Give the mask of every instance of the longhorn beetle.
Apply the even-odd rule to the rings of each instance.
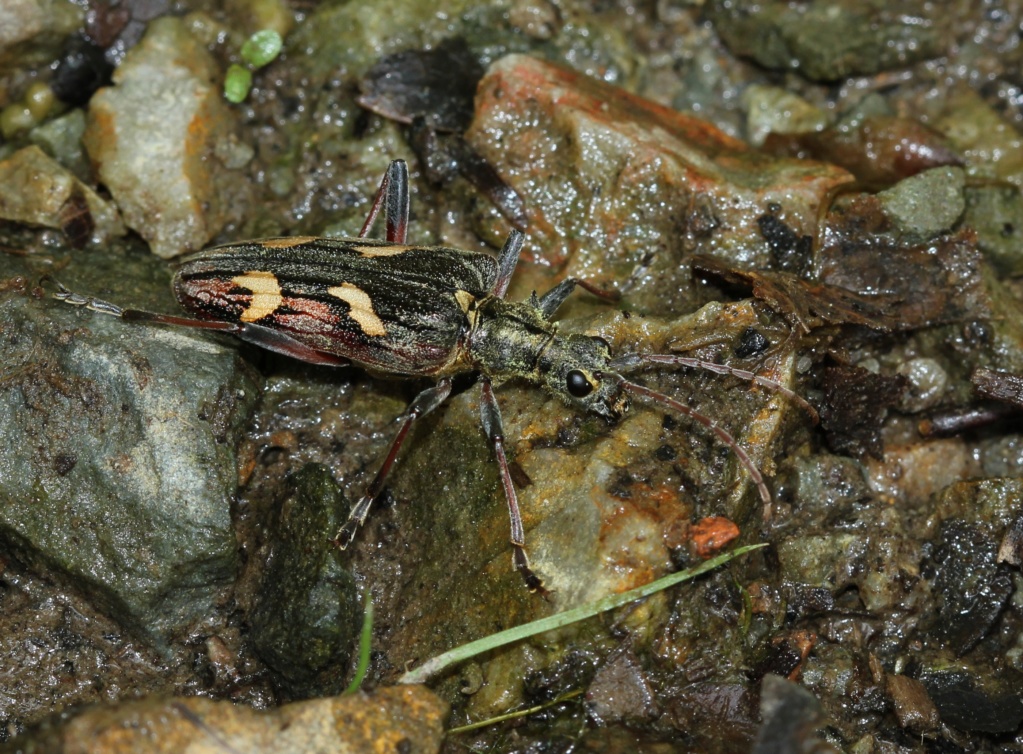
[[[481,425],[493,448],[509,512],[514,566],[531,590],[544,590],[527,559],[522,521],[505,451],[502,423],[493,385],[517,377],[539,385],[575,406],[615,420],[627,409],[629,395],[656,402],[703,425],[732,450],[753,481],[766,507],[771,496],[757,467],[731,434],[711,419],[676,400],[625,378],[623,373],[654,365],[695,367],[737,376],[779,391],[814,413],[804,400],[775,381],[741,369],[674,354],[629,354],[613,358],[609,344],[600,337],[560,333],[552,316],[576,286],[606,298],[610,295],[577,278],[567,278],[543,295],[516,304],[504,300],[525,236],[513,229],[496,259],[486,253],[406,244],[409,207],[408,174],[404,160],[394,160],[388,168],[358,238],[283,237],[224,244],[185,257],[174,275],[173,290],[181,305],[197,319],[125,308],[61,288],[54,296],[66,302],[125,319],[229,333],[268,350],[314,364],[333,366],[357,365],[376,373],[436,380],[413,400],[399,420],[397,433],[378,472],[332,541],[344,550],[367,517],[374,499],[380,494],[413,423],[438,407],[451,393],[453,375],[477,372],[481,386]],[[366,238],[382,206],[385,210],[386,241]]]

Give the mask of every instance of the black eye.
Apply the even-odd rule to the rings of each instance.
[[[566,387],[569,394],[575,397],[580,398],[587,396],[594,390],[593,386],[587,378],[584,373],[578,370],[572,370],[567,373]]]

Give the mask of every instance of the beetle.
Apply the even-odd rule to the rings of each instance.
[[[730,433],[712,419],[670,397],[627,379],[622,374],[651,366],[685,366],[734,375],[781,392],[814,414],[804,399],[777,382],[743,369],[674,354],[630,354],[614,357],[608,342],[597,336],[560,333],[552,317],[576,286],[607,299],[613,296],[583,280],[568,277],[546,293],[517,303],[504,300],[523,245],[524,234],[513,229],[497,257],[480,252],[408,244],[409,182],[406,162],[394,159],[387,170],[358,238],[282,237],[223,244],[183,258],[173,278],[174,294],[193,318],[125,308],[60,287],[55,296],[64,302],[125,319],[228,333],[262,348],[316,365],[361,367],[372,373],[433,380],[398,419],[398,429],[380,468],[332,540],[342,550],[349,546],[383,488],[412,425],[447,400],[456,374],[476,373],[481,384],[481,425],[492,446],[509,512],[513,564],[531,591],[543,591],[542,582],[529,565],[521,516],[505,450],[505,440],[494,385],[516,378],[537,384],[576,407],[615,421],[627,410],[630,396],[655,402],[702,424],[733,451],[755,485],[766,508],[770,508],[771,496],[757,466]],[[367,237],[382,207],[386,216],[385,241]]]

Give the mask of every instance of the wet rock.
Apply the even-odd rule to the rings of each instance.
[[[928,170],[900,182],[895,186],[880,193],[878,197],[884,210],[892,220],[900,233],[907,242],[923,242],[951,229],[963,213],[965,206],[963,194],[965,175],[960,167],[940,167]]]
[[[828,122],[826,113],[799,96],[782,88],[755,84],[747,88],[742,94],[742,102],[747,112],[747,137],[754,146],[761,146],[769,134],[785,134],[815,132],[824,129]]]
[[[810,631],[797,631],[787,635],[779,635],[774,638],[766,654],[751,671],[750,675],[753,680],[759,680],[772,675],[797,681],[807,658],[817,642],[817,636]],[[827,610],[833,608],[833,600],[829,591],[822,589],[805,589],[800,591],[804,595],[811,591],[818,598],[817,603],[811,606],[805,602],[800,605],[789,604],[787,613],[791,615],[806,614],[815,610]]]
[[[402,50],[423,48],[451,35],[451,18],[459,16],[474,5],[463,0],[446,3],[444,13],[437,13],[435,8],[413,0],[401,0],[384,8],[363,3],[328,4],[319,6],[286,42],[289,53],[300,54],[315,87],[341,72],[356,75],[363,73],[381,56]]]
[[[508,521],[495,468],[478,425],[478,387],[457,396],[425,424],[391,483],[399,504],[393,509],[408,540],[414,569],[399,596],[406,620],[397,628],[395,665],[447,649],[470,637],[640,585],[674,568],[673,532],[705,511],[724,513],[744,531],[750,518],[760,514],[760,501],[731,453],[668,409],[636,402],[628,416],[614,427],[595,416],[582,415],[531,387],[510,383],[498,389],[509,457],[522,470],[518,490],[531,563],[550,591],[550,605],[528,594],[509,564]],[[691,384],[685,375],[650,372],[643,379],[736,430],[757,465],[779,430],[786,400],[775,395],[766,404],[744,386],[700,376]],[[739,342],[754,316],[746,305],[714,306],[671,322],[609,314],[591,323],[589,331],[607,337],[619,350],[664,351],[667,340],[681,342],[708,333],[730,332],[729,349]],[[501,670],[488,660],[486,694],[509,707],[519,698],[523,663]],[[562,646],[560,640],[534,645],[531,666],[542,667]],[[789,380],[793,362],[787,358],[778,363],[776,379]],[[698,625],[686,623],[679,633],[699,631]],[[694,620],[699,621],[707,609],[693,607]],[[641,631],[645,634],[659,624],[652,618]],[[658,453],[669,442],[675,454]]]
[[[911,530],[900,512],[895,507],[879,505],[867,484],[862,466],[854,461],[820,454],[815,459],[803,459],[795,463],[796,482],[789,492],[791,498],[787,506],[780,506],[774,522],[780,534],[798,526],[798,535],[777,537],[776,544],[781,576],[785,582],[824,589],[837,596],[855,586],[856,599],[869,611],[906,610],[919,598],[917,590],[922,545],[911,536]],[[827,607],[827,600],[818,595],[814,601],[822,607]]]
[[[146,328],[10,290],[0,295],[0,337],[8,371],[0,392],[0,436],[6,451],[0,459],[0,538],[18,560],[89,596],[99,608],[119,621],[127,631],[164,651],[172,638],[202,625],[214,612],[235,574],[237,555],[229,508],[238,483],[234,448],[259,388],[234,351],[205,337],[157,328]],[[94,254],[90,263],[65,272],[64,281],[83,290],[121,292],[120,301],[131,301],[126,291],[138,282],[164,274],[134,257]],[[15,270],[15,260],[6,256],[9,274]],[[166,292],[161,305],[172,311]]]
[[[941,722],[938,710],[929,697],[926,687],[919,681],[904,675],[889,674],[886,678],[886,691],[900,726],[919,733],[935,730]]]
[[[797,684],[775,675],[767,675],[761,684],[760,711],[762,722],[757,734],[752,751],[756,754],[799,754],[806,751],[831,752],[837,751],[821,741],[816,731],[824,722],[820,704],[811,692]]]
[[[626,721],[637,723],[652,720],[657,710],[656,696],[638,658],[632,652],[623,651],[599,668],[587,691],[587,701],[590,714],[603,725],[613,721]]]
[[[244,751],[253,754],[276,754],[283,752],[366,754],[383,750],[415,754],[438,752],[442,739],[447,706],[425,687],[404,686],[341,697],[331,697],[289,704],[270,711],[257,711],[233,703],[199,698],[153,698],[123,703],[114,707],[90,707],[65,721],[52,721],[0,750],[27,754],[105,754]]]
[[[966,204],[964,223],[977,231],[979,247],[1000,273],[1006,276],[1017,276],[1023,273],[1023,244],[1020,239],[1023,232],[1023,198],[1018,187],[995,184],[987,186],[980,184],[967,187],[965,192]]]
[[[0,162],[0,218],[14,222],[63,230],[73,246],[80,246],[87,242],[102,243],[114,237],[124,235],[125,230],[116,209],[38,147],[32,146],[20,150],[9,158]]]
[[[822,428],[826,434],[829,447],[836,452],[847,453],[863,459],[869,456],[878,459],[882,458],[884,450],[880,432],[883,420],[889,408],[898,404],[905,389],[906,381],[903,377],[888,377],[871,373],[861,367],[849,365],[839,365],[825,369],[823,381],[824,398],[820,410]]]
[[[943,399],[949,381],[947,373],[935,359],[924,357],[907,360],[897,368],[897,373],[906,379],[906,388],[899,408],[906,413],[918,413],[936,405]]]
[[[109,189],[128,226],[144,238],[157,255],[166,258],[203,247],[227,222],[233,202],[247,186],[234,156],[234,119],[218,89],[219,70],[212,57],[179,19],[166,17],[153,21],[141,43],[132,49],[114,74],[115,86],[102,89],[92,98],[84,142],[101,182]]]
[[[84,19],[84,9],[69,0],[6,0],[0,7],[0,74],[16,69],[48,64],[55,58],[65,38],[80,27]]]
[[[349,508],[328,469],[317,465],[308,465],[295,478],[296,492],[281,504],[271,528],[271,550],[267,569],[251,619],[252,640],[260,656],[280,677],[279,685],[289,698],[298,698],[335,694],[344,689],[349,656],[360,625],[358,599],[353,576],[340,566],[338,552],[328,542]]]
[[[844,171],[825,165],[763,156],[703,121],[666,108],[567,69],[524,56],[511,55],[493,64],[478,87],[475,119],[465,138],[524,199],[530,234],[526,249],[553,267],[602,286],[626,291],[627,305],[646,312],[678,311],[698,298],[684,255],[695,251],[721,257],[744,266],[766,266],[772,255],[756,220],[776,204],[780,218],[800,236],[815,233],[818,206],[829,189],[850,179]]]
[[[87,104],[97,89],[110,84],[114,66],[106,57],[104,48],[97,44],[95,39],[86,36],[80,32],[65,41],[54,70],[50,85],[55,96],[69,106],[78,108]],[[94,20],[103,15],[103,10],[97,10],[91,15]],[[90,31],[95,31],[94,23]]]
[[[870,486],[878,497],[891,503],[898,502],[913,505],[923,504],[946,487],[974,475],[976,471],[966,444],[960,437],[925,442],[888,445],[881,459],[867,459],[866,464]]]
[[[943,723],[963,730],[995,734],[1014,733],[1023,722],[1023,697],[1020,693],[1020,675],[1016,673],[1002,679],[990,676],[988,668],[978,674],[956,669],[928,671],[922,673],[920,679],[937,708]]]
[[[1023,138],[1013,124],[994,109],[981,95],[965,84],[961,84],[947,94],[940,113],[931,121],[931,125],[947,138],[952,147],[964,157],[968,174],[974,177],[986,177],[1004,180],[1019,186],[1023,184]]]
[[[744,684],[719,684],[704,682],[691,684],[673,693],[664,694],[663,701],[666,708],[666,717],[677,730],[685,731],[694,749],[700,751],[749,751],[759,727],[756,692]]]
[[[225,4],[225,11],[228,15],[233,28],[243,29],[249,35],[265,29],[273,30],[279,33],[282,38],[286,38],[293,27],[295,19],[292,11],[284,0],[228,0]]]
[[[941,54],[943,42],[934,23],[919,23],[916,18],[929,18],[925,5],[905,2],[898,7],[867,6],[854,0],[804,2],[795,4],[776,0],[761,3],[750,0],[714,0],[708,4],[709,15],[721,37],[735,54],[753,58],[766,68],[799,70],[804,76],[817,81],[833,81],[852,75],[868,75],[903,66]]]
[[[928,525],[933,529],[945,520],[959,518],[974,524],[980,524],[990,528],[990,532],[995,538],[1016,519],[1023,496],[1023,481],[1019,478],[991,478],[980,480],[971,480],[948,486],[934,502],[931,518]]]
[[[1023,566],[1023,514],[1021,514],[1006,531],[999,548],[998,557],[998,563],[1002,562],[1017,566]]]
[[[972,525],[960,519],[951,518],[943,522],[929,559],[929,566],[933,570],[932,587],[936,596],[930,631],[945,646],[949,646],[958,656],[967,653],[992,629],[1013,591],[1013,582],[1007,566],[996,562],[1000,540],[994,537],[990,527],[980,524]]]
[[[81,141],[85,130],[85,115],[81,109],[75,109],[65,115],[53,119],[33,129],[29,134],[29,139],[51,157],[83,181],[91,180],[91,169]]]
[[[928,169],[945,165],[959,165],[962,161],[958,154],[949,147],[947,140],[934,130],[911,118],[897,117],[887,112],[872,113],[868,111],[848,113],[839,124],[822,131],[791,134],[775,132],[765,138],[764,147],[770,153],[816,159],[836,164],[850,171],[861,182],[869,186],[885,187]]]

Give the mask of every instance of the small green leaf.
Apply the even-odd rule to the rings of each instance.
[[[243,45],[241,51],[241,57],[252,66],[257,69],[266,65],[275,59],[280,54],[282,47],[282,38],[278,32],[268,29],[264,29],[253,34]]]
[[[232,64],[229,67],[225,77],[224,86],[224,96],[230,102],[237,104],[245,100],[251,88],[252,82],[252,71],[237,64]]]

